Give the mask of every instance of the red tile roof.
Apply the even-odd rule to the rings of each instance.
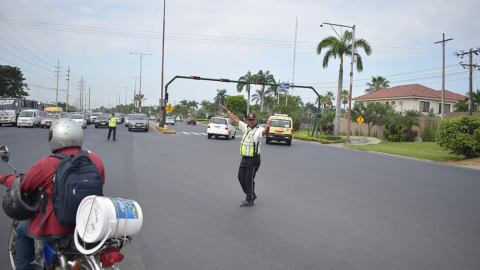
[[[377,99],[384,98],[405,97],[409,97],[414,96],[419,97],[436,98],[441,99],[442,94],[442,90],[435,90],[424,86],[419,84],[413,84],[409,85],[396,86],[391,88],[378,90],[358,97],[353,98],[353,100]],[[445,99],[450,100],[461,100],[465,99],[465,96],[445,90]]]

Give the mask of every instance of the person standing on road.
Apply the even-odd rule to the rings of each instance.
[[[241,207],[246,207],[253,206],[254,202],[257,197],[255,193],[255,182],[254,180],[261,163],[260,150],[261,139],[268,133],[271,123],[270,119],[267,120],[266,127],[262,128],[258,126],[256,116],[254,113],[250,113],[246,118],[247,123],[241,121],[232,113],[219,103],[220,108],[225,111],[231,120],[238,124],[239,128],[244,132],[240,147],[240,153],[242,157],[238,173],[238,179],[246,197],[245,201],[242,201]]]
[[[111,113],[113,114],[108,118],[109,122],[109,131],[107,140],[110,140],[110,137],[113,129],[113,141],[116,141],[116,122],[117,120],[115,116],[115,113]]]

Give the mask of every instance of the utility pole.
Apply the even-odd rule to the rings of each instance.
[[[142,63],[143,55],[152,55],[154,54],[138,53],[134,53],[130,52],[130,54],[139,54],[140,56],[140,80],[139,97],[139,112],[141,112],[141,93],[142,77]]]
[[[441,119],[445,119],[444,118],[445,111],[444,113],[445,105],[445,46],[447,41],[453,40],[453,38],[452,38],[445,40],[445,35],[443,32],[443,39],[440,41],[433,43],[435,44],[442,43],[443,51],[442,78],[442,97],[441,104],[439,112],[441,115]]]
[[[68,67],[67,74],[67,92],[66,107],[66,111],[69,112],[69,81],[70,71],[70,67]]]
[[[87,110],[91,110],[91,105],[90,107],[91,99],[91,87],[89,87],[89,109]]]
[[[82,79],[78,82],[79,92],[79,103],[80,101],[79,107],[80,111],[83,111],[83,95],[85,87],[85,80],[84,82],[83,77],[80,78]]]
[[[59,63],[59,59],[57,59],[57,67],[56,65],[57,71],[57,79],[56,94],[56,105],[58,108],[58,92],[59,76],[60,70],[59,70],[60,68]]]
[[[159,127],[163,126],[165,124],[166,116],[165,110],[161,108],[167,106],[164,103],[164,59],[165,29],[165,20],[166,4],[166,0],[164,0],[163,17],[163,21],[162,42],[162,61],[161,82],[161,87],[160,108],[160,113],[161,123],[159,119]]]
[[[463,63],[463,61],[458,64],[462,65],[464,69],[467,65],[469,68],[469,103],[468,116],[472,116],[473,102],[472,96],[473,88],[473,83],[472,79],[473,73],[473,68],[478,68],[480,71],[480,65],[477,63],[473,64],[473,54],[478,55],[480,51],[480,47],[475,50],[471,48],[468,53],[461,50],[460,53],[455,52],[454,54],[458,57],[459,55],[463,60],[463,56],[468,54],[469,56],[469,64],[467,64]]]

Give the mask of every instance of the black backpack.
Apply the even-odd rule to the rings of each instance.
[[[96,165],[88,156],[88,152],[82,149],[76,156],[71,156],[61,153],[51,155],[62,159],[58,165],[53,180],[53,192],[51,200],[52,201],[55,215],[60,224],[69,227],[75,227],[76,223],[76,214],[79,205],[84,198],[91,195],[103,196],[103,181]]]

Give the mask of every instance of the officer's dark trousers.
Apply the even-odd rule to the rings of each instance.
[[[116,140],[116,126],[114,127],[109,127],[108,139],[107,137],[108,141],[109,140],[113,129],[113,140]]]
[[[260,154],[255,157],[242,157],[240,167],[239,166],[238,178],[241,186],[243,190],[246,195],[246,201],[254,201],[257,197],[255,193],[255,183],[254,179],[256,174],[260,166],[261,162]]]

